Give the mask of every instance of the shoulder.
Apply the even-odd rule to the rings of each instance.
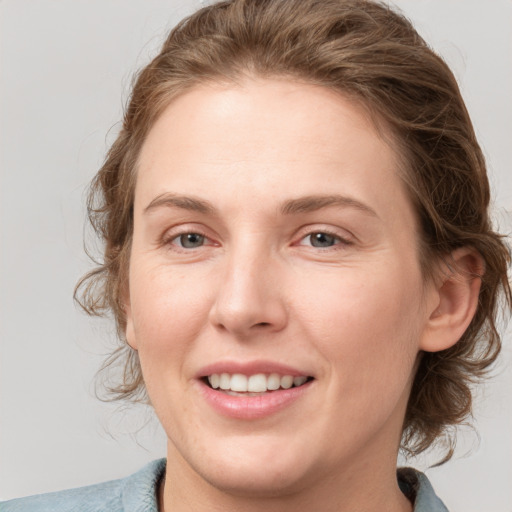
[[[105,511],[120,512],[123,510],[122,505],[121,492],[123,480],[115,480],[109,482],[68,490],[37,495],[16,499],[2,503],[0,509],[4,512],[66,512],[71,511],[82,512],[99,512]]]
[[[0,503],[0,511],[5,512],[143,512],[157,512],[157,486],[165,470],[165,458],[152,462],[133,475],[125,478],[79,488],[16,499]]]
[[[431,484],[426,475],[411,468],[398,468],[397,475],[399,485],[402,491],[414,504],[414,512],[448,512],[447,508],[436,494]]]

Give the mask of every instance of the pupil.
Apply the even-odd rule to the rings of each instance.
[[[182,247],[187,248],[193,248],[198,247],[202,245],[204,241],[204,236],[197,233],[188,233],[180,236],[180,240]]]
[[[329,247],[334,245],[335,241],[335,237],[331,235],[324,233],[315,233],[311,235],[311,242],[314,247]]]

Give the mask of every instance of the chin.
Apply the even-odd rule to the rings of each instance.
[[[216,450],[205,451],[189,458],[189,463],[195,473],[206,482],[216,489],[234,496],[255,497],[273,497],[290,495],[307,486],[313,475],[318,475],[318,471],[311,471],[313,464],[308,464],[303,456],[299,461],[297,455],[302,452],[295,446],[286,449],[284,441],[277,444],[263,435],[261,439],[255,439],[248,443],[247,439],[223,444],[220,439],[216,444]]]
[[[300,489],[304,489],[307,476],[298,471],[286,469],[274,468],[260,468],[256,471],[254,465],[247,471],[243,468],[231,466],[227,467],[221,467],[213,469],[202,475],[205,481],[217,489],[229,495],[249,498],[253,497],[262,498],[271,498],[293,494]]]

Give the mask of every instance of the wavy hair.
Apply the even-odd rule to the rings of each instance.
[[[405,17],[381,3],[361,0],[227,0],[205,7],[179,23],[169,34],[157,56],[137,75],[125,113],[122,128],[92,184],[88,204],[90,222],[104,244],[103,262],[80,280],[74,296],[91,316],[113,312],[119,335],[119,346],[106,362],[104,368],[121,365],[122,373],[106,388],[112,399],[147,400],[138,357],[123,338],[126,322],[123,301],[128,285],[127,279],[133,223],[133,205],[138,156],[148,131],[171,100],[194,85],[210,81],[232,82],[244,76],[286,77],[326,87],[358,99],[391,134],[403,161],[401,173],[417,212],[421,227],[420,260],[427,279],[434,263],[461,246],[472,246],[482,256],[485,266],[477,311],[468,329],[453,347],[437,353],[422,353],[404,419],[402,446],[410,455],[422,452],[470,415],[472,403],[471,384],[480,379],[499,354],[501,346],[497,325],[500,299],[510,308],[511,294],[507,274],[510,256],[502,237],[492,230],[488,212],[490,197],[485,161],[456,81],[448,66],[424,41]]]

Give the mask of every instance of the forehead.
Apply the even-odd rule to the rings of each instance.
[[[403,185],[398,176],[399,157],[390,142],[391,136],[376,127],[371,117],[358,101],[324,87],[287,80],[252,79],[236,85],[214,84],[196,86],[173,100],[150,130],[140,156],[136,192],[136,204],[148,203],[157,195],[171,191],[208,197],[214,195],[214,200],[224,196],[234,203],[241,189],[250,188],[252,196],[266,199],[305,195],[315,193],[347,193],[386,203],[392,207],[398,193],[408,203]]]
[[[235,82],[209,82],[196,85],[175,96],[154,123],[143,146],[141,159],[146,160],[164,136],[173,138],[181,146],[207,149],[211,151],[215,147],[207,147],[213,139],[212,127],[216,128],[217,142],[221,141],[229,130],[232,142],[244,143],[245,149],[250,148],[259,154],[258,142],[269,142],[261,137],[267,131],[281,131],[280,143],[284,142],[284,137],[288,135],[288,140],[319,143],[322,139],[329,143],[333,133],[330,127],[335,128],[339,119],[351,125],[353,133],[364,132],[379,139],[394,151],[390,131],[382,128],[383,122],[370,113],[361,99],[326,87],[290,79],[285,77],[268,79],[254,77]],[[312,132],[317,132],[318,136],[312,137]],[[203,144],[199,144],[201,136]]]

